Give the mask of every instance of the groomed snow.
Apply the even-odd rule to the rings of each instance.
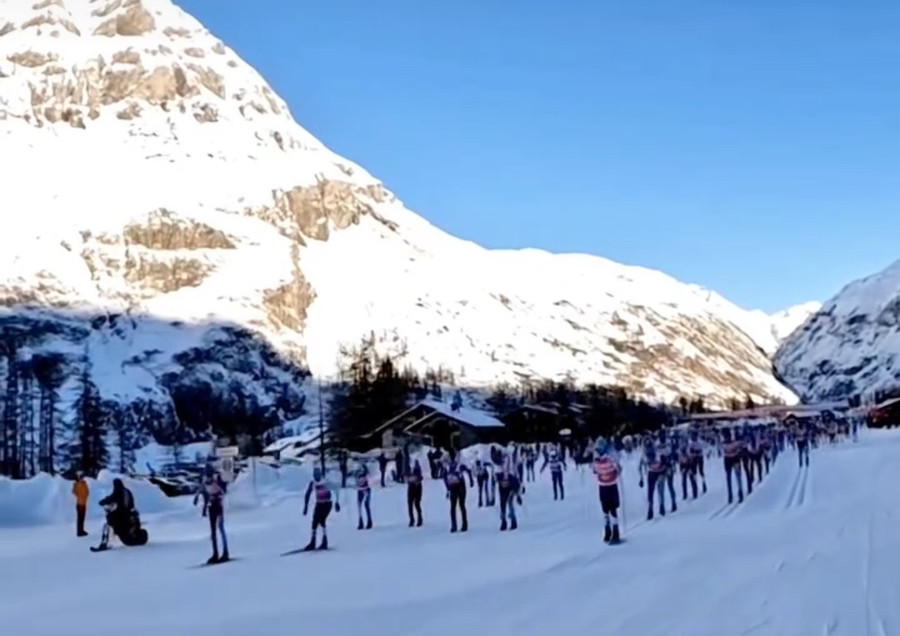
[[[626,481],[627,543],[614,549],[602,545],[595,487],[587,474],[569,469],[567,500],[553,503],[546,475],[528,489],[518,531],[500,534],[495,509],[477,509],[470,491],[470,533],[449,534],[446,504],[440,485],[428,481],[425,491],[426,526],[407,529],[403,488],[373,491],[375,530],[357,532],[355,507],[345,492],[345,509],[332,517],[330,539],[335,551],[281,558],[279,553],[306,544],[309,534],[298,496],[304,479],[286,479],[282,489],[273,478],[260,478],[258,488],[270,505],[228,513],[229,539],[236,562],[212,568],[192,569],[208,556],[207,526],[197,510],[161,516],[146,515],[150,545],[91,555],[87,544],[97,539],[100,520],[95,506],[91,508],[91,539],[75,539],[72,525],[0,529],[0,613],[5,633],[26,636],[71,633],[72,627],[92,636],[216,635],[373,634],[446,636],[477,633],[505,636],[604,634],[654,636],[880,636],[900,633],[900,606],[896,601],[896,573],[900,564],[900,535],[895,531],[900,492],[884,486],[900,479],[900,434],[870,431],[857,443],[813,450],[809,472],[799,473],[793,453],[784,454],[769,476],[733,514],[710,518],[723,504],[720,460],[707,461],[710,493],[662,520],[641,523],[644,507],[631,464]]]

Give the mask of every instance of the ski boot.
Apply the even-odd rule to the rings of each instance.
[[[505,531],[508,529],[507,522],[504,518],[501,523],[500,530],[501,531]]]
[[[423,521],[422,518],[420,518],[417,520],[416,527],[420,527],[423,525]]]
[[[614,525],[612,530],[612,534],[609,543],[611,545],[617,544],[621,542],[620,534],[618,525]]]
[[[207,560],[206,565],[210,565],[218,563],[220,558],[218,552],[214,552],[211,557]]]
[[[512,520],[509,527],[510,531],[516,530],[518,526],[516,520]]]
[[[218,563],[222,563],[226,562],[230,560],[230,557],[227,549],[222,552],[220,559],[219,557]]]
[[[460,531],[461,532],[467,532],[468,528],[468,526],[467,521],[465,521],[461,524]]]
[[[315,540],[316,539],[312,539],[303,549],[304,552],[314,551],[316,549]]]
[[[647,519],[648,521],[653,520],[654,516],[654,515],[652,507],[649,510],[648,508]]]
[[[369,518],[365,527],[365,529],[372,529],[373,525],[371,518]]]
[[[328,541],[327,536],[323,536],[323,537],[320,544],[318,548],[318,550],[327,550],[328,548]]]
[[[364,529],[364,525],[362,519],[360,518],[358,522],[357,530],[362,530]]]
[[[414,525],[414,521],[411,517],[409,521],[408,527],[413,527]]]
[[[604,532],[604,536],[603,541],[607,543],[611,541],[612,535],[612,531],[611,527],[608,523],[605,527]]]

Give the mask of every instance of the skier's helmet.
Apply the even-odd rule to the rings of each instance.
[[[322,471],[320,467],[314,467],[313,472],[313,479],[317,481],[322,479]]]
[[[605,437],[601,436],[596,440],[594,450],[596,455],[601,455],[607,452],[609,444],[608,440]]]

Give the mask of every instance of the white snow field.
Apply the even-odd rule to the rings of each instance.
[[[470,532],[450,535],[446,501],[439,483],[426,483],[424,528],[407,529],[404,488],[394,487],[373,492],[374,530],[357,532],[355,504],[346,490],[342,512],[331,517],[331,551],[280,557],[280,553],[307,543],[309,518],[301,517],[300,479],[262,480],[259,506],[236,506],[227,517],[233,563],[198,569],[209,553],[206,526],[197,509],[182,507],[144,518],[151,536],[148,546],[91,554],[87,548],[99,535],[100,515],[93,504],[89,539],[75,539],[73,524],[0,528],[0,614],[4,633],[16,636],[78,634],[94,636],[300,634],[321,635],[372,634],[448,636],[474,633],[530,635],[601,634],[639,636],[900,635],[900,604],[897,599],[900,564],[900,492],[894,487],[900,477],[900,434],[867,431],[858,442],[813,450],[809,471],[799,471],[793,451],[781,457],[772,472],[743,505],[716,516],[724,500],[720,459],[707,460],[709,494],[660,520],[643,523],[645,508],[632,465],[626,474],[627,542],[617,547],[604,546],[594,485],[587,472],[568,471],[566,501],[553,502],[546,473],[529,489],[517,532],[499,533],[496,508],[477,509],[470,490]]]

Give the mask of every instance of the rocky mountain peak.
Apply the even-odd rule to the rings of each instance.
[[[623,386],[638,395],[667,403],[681,396],[706,396],[708,400],[794,398],[773,376],[770,361],[740,325],[746,313],[719,296],[654,271],[584,255],[554,255],[538,250],[492,251],[445,234],[408,209],[361,167],[335,154],[295,122],[287,107],[260,75],[203,26],[167,0],[0,0],[0,174],[4,174],[3,209],[12,217],[0,239],[0,340],[44,354],[60,353],[81,373],[90,366],[102,395],[127,402],[139,393],[163,400],[178,377],[217,386],[247,385],[265,398],[283,390],[269,376],[293,379],[287,364],[327,377],[335,374],[341,348],[375,332],[381,346],[405,350],[404,366],[449,370],[463,386],[476,387],[550,379]],[[245,360],[281,358],[278,374],[219,359],[208,351],[242,351]],[[264,341],[254,358],[248,350]]]
[[[3,80],[0,101],[0,119],[14,119],[37,128],[57,123],[77,128],[108,125],[115,119],[127,126],[130,135],[177,140],[197,124],[210,125],[229,122],[228,152],[233,152],[238,131],[244,131],[244,152],[253,153],[263,148],[284,150],[289,148],[322,149],[321,144],[294,125],[287,107],[258,74],[194,19],[166,0],[44,0],[31,5],[27,0],[4,0],[0,36],[0,76]],[[208,134],[207,141],[215,140],[216,135]]]

